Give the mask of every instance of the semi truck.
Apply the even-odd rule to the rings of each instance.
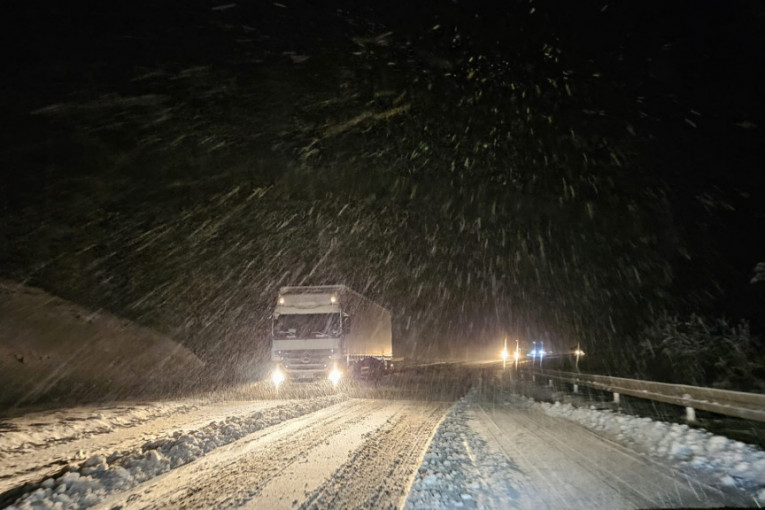
[[[392,358],[392,341],[391,314],[389,310],[344,285],[326,285],[322,286],[290,286],[280,288],[272,317],[271,348],[272,369],[271,380],[276,387],[286,380],[311,380],[326,379],[336,386],[341,379],[355,374],[364,377],[378,374],[389,368]]]

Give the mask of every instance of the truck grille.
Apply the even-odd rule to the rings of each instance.
[[[292,371],[314,371],[327,369],[331,361],[328,356],[332,355],[332,350],[307,350],[303,351],[299,350],[297,351],[281,351],[282,363],[285,369]]]

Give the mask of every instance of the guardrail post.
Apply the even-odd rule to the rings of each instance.
[[[573,393],[578,393],[578,384],[574,383],[573,386]]]
[[[548,386],[550,387],[554,387],[553,379],[548,379]]]
[[[685,418],[687,422],[695,422],[696,420],[695,409],[691,407],[686,407],[685,409],[686,413]]]
[[[620,402],[620,394],[617,392],[613,392],[613,402],[617,404],[621,403]]]

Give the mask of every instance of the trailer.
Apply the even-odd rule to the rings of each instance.
[[[392,343],[391,312],[384,307],[343,285],[328,285],[324,286],[300,286],[282,287],[279,292],[273,315],[271,336],[272,382],[277,386],[286,380],[310,380],[327,379],[336,385],[343,378],[354,374],[361,377],[377,376],[389,369],[393,354]]]

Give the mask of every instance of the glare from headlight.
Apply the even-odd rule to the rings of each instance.
[[[271,375],[271,379],[274,385],[278,388],[279,385],[285,380],[285,376],[280,369],[275,369]]]
[[[328,379],[336,387],[342,377],[342,373],[336,368],[329,373]]]

